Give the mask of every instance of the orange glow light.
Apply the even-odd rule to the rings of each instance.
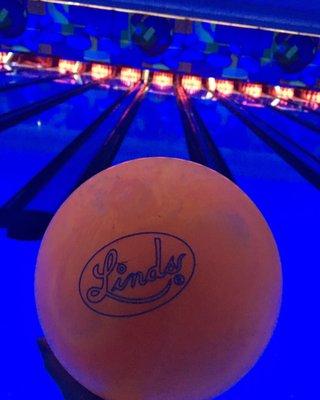
[[[262,85],[258,84],[254,84],[248,83],[249,84],[245,84],[242,89],[243,93],[244,93],[249,96],[255,98],[260,98],[262,94]]]
[[[76,61],[64,60],[59,60],[59,64],[58,67],[59,71],[61,74],[65,74],[69,73],[76,74],[80,71],[81,66],[82,66],[80,62]]]
[[[9,53],[4,52],[0,52],[0,64],[5,64],[7,62],[8,54]]]
[[[315,103],[320,104],[320,92],[313,92],[311,101]]]
[[[92,64],[91,71],[91,75],[93,80],[97,80],[109,78],[112,76],[113,70],[111,66],[98,64]]]
[[[181,85],[187,92],[192,93],[194,93],[201,90],[202,88],[202,79],[199,77],[187,75],[186,75],[182,77]]]
[[[273,94],[277,97],[283,99],[292,99],[294,96],[294,89],[292,88],[285,87],[275,86],[273,90]]]
[[[301,93],[301,98],[311,103],[315,103],[320,104],[320,92],[312,90],[303,90]]]
[[[233,81],[223,80],[216,80],[216,90],[220,93],[226,95],[230,95],[233,93],[234,87],[234,83]]]
[[[123,67],[122,69],[121,67],[120,79],[125,85],[130,86],[138,82],[141,78],[141,71],[136,69]]]
[[[168,88],[173,86],[173,76],[171,73],[159,72],[154,72],[153,77],[152,83],[162,89]]]

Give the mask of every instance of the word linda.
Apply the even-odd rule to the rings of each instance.
[[[128,299],[116,295],[116,292],[121,292],[130,287],[134,289],[138,289],[158,280],[164,280],[164,278],[172,277],[175,284],[180,286],[185,283],[185,277],[180,272],[183,268],[183,260],[187,253],[182,253],[177,256],[173,255],[163,264],[162,247],[162,243],[161,238],[154,238],[155,256],[155,261],[145,272],[139,271],[127,273],[128,268],[126,264],[120,261],[120,256],[117,250],[113,248],[108,251],[102,264],[97,264],[93,267],[92,272],[93,276],[100,281],[100,287],[90,287],[86,294],[87,300],[91,303],[99,303],[107,297],[121,301],[142,303],[142,302],[151,300],[151,298],[139,299]],[[172,283],[171,278],[166,284],[162,291],[155,296],[152,296],[152,300],[156,300],[168,292]],[[111,280],[114,282],[111,287]]]

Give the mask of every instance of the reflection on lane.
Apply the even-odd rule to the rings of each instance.
[[[13,89],[8,92],[0,93],[0,114],[6,113],[17,109],[30,104],[30,103],[42,100],[52,96],[66,91],[75,86],[70,84],[65,83],[49,82],[44,82],[31,85],[26,87]]]
[[[234,173],[240,186],[249,187],[254,183],[254,185],[274,184],[276,182],[289,182],[310,187],[312,186],[303,178],[288,164],[276,153],[259,138],[245,125],[218,101],[210,101],[194,99],[193,103],[202,118],[208,129],[212,138],[218,147]],[[270,111],[266,108],[260,108],[259,111],[263,116],[263,111]],[[297,125],[295,130],[300,131]],[[270,118],[269,123],[274,122]]]
[[[133,92],[120,102],[122,103],[94,130],[90,136],[77,150],[61,167],[42,189],[30,202],[25,209],[28,210],[53,214],[67,197],[81,182],[82,176],[90,163],[94,158],[108,138],[110,134],[117,124],[123,113],[126,108],[131,102],[136,92]],[[108,97],[105,103],[105,109],[112,104],[123,95],[123,91],[110,90]]]
[[[2,189],[0,193],[0,205],[6,201],[31,179],[34,175],[40,171],[76,137],[101,113],[114,98],[114,94],[106,90],[98,89],[92,89],[84,93],[74,97],[63,103],[23,122],[16,126],[3,131],[0,135],[0,180]]]
[[[267,123],[271,125],[278,130],[287,137],[292,140],[308,152],[313,155],[320,160],[320,135],[312,130],[307,128],[302,125],[291,120],[283,114],[268,107],[247,107],[250,113],[260,118]]]
[[[2,88],[11,85],[9,84],[14,84],[20,82],[24,82],[29,80],[31,79],[27,77],[22,74],[7,73],[7,74],[3,72],[0,72],[0,88]]]
[[[135,158],[163,156],[189,159],[189,155],[176,99],[174,96],[149,92],[146,95],[139,109],[138,113],[134,119],[112,164],[114,165]]]
[[[310,110],[312,109],[308,110],[307,109],[305,110],[292,110],[288,111],[293,115],[299,119],[303,121],[304,120],[312,124],[316,127],[320,129],[320,114],[318,111]]]

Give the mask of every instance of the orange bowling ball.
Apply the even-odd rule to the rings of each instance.
[[[101,172],[80,186],[61,206],[46,231],[37,260],[35,287],[38,315],[49,345],[60,362],[73,377],[92,392],[105,399],[120,400],[195,400],[213,397],[228,389],[250,370],[265,348],[273,332],[280,307],[282,283],[281,269],[276,245],[268,225],[255,205],[237,186],[220,174],[204,166],[180,159],[164,158],[145,158],[126,162]]]

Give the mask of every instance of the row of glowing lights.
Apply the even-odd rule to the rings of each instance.
[[[232,81],[224,80],[217,80],[212,77],[208,79],[207,85],[209,90],[213,92],[216,91],[225,95],[231,95],[234,91],[234,84]],[[141,72],[140,70],[131,68],[123,67],[120,72],[120,80],[126,84],[130,85],[135,84],[142,78],[146,71]],[[153,73],[152,83],[158,87],[164,89],[172,87],[174,83],[174,74],[167,72],[162,72],[158,71]],[[181,84],[184,89],[189,92],[194,93],[202,90],[203,86],[202,78],[197,76],[188,75],[184,75],[181,80]],[[113,74],[113,68],[110,66],[98,64],[92,64],[91,71],[92,78],[96,80],[111,78]],[[63,74],[69,73],[73,74],[77,74],[81,72],[81,63],[67,60],[60,60],[59,65],[59,72]],[[258,98],[262,96],[262,85],[247,83],[242,85],[241,90],[245,94],[254,98]],[[275,86],[273,92],[276,97],[284,99],[290,99],[294,97],[294,89],[285,87]]]
[[[216,91],[226,96],[231,95],[234,91],[234,82],[227,80],[220,80],[210,77],[207,81],[207,87],[209,91],[214,92]],[[129,86],[137,83],[144,76],[148,78],[147,70],[142,72],[137,69],[123,67],[120,72],[120,80],[125,84]],[[171,88],[174,84],[174,74],[167,72],[162,72],[158,71],[153,73],[152,83],[160,89],[166,89]],[[189,75],[183,75],[181,82],[182,87],[189,93],[195,93],[203,89],[203,82],[201,77]],[[96,80],[111,78],[113,74],[113,67],[99,64],[92,64],[91,71],[92,78]],[[273,87],[270,94],[275,97],[275,102],[279,103],[281,99],[287,100],[294,98],[295,94],[293,88],[277,86]],[[260,98],[263,94],[262,84],[245,83],[240,86],[240,91],[246,95],[253,98]],[[59,65],[59,69],[60,73],[71,73],[76,74],[80,72],[82,63],[65,60],[60,60]],[[315,103],[320,103],[320,92],[309,90],[303,90],[301,96],[304,100]]]
[[[147,81],[149,76],[149,70],[142,71],[132,68],[122,67],[120,73],[120,79],[122,83],[128,86],[134,85],[142,79]],[[207,89],[211,92],[217,92],[226,96],[231,95],[234,91],[234,82],[229,80],[219,80],[212,77],[207,79]],[[152,83],[160,89],[170,89],[174,84],[174,74],[167,72],[159,72],[153,72]],[[203,81],[201,77],[189,75],[184,75],[181,80],[182,87],[189,93],[196,93],[203,89]],[[78,61],[60,60],[58,67],[60,74],[71,74],[76,75],[81,74],[84,68],[84,64]],[[97,64],[92,64],[90,73],[93,80],[99,80],[112,78],[114,74],[114,70],[112,66]],[[294,98],[295,94],[293,88],[277,86],[272,87],[270,94],[275,97],[273,105],[278,105],[281,99],[288,100]],[[241,85],[239,90],[246,95],[253,98],[260,98],[263,94],[262,84],[245,83]],[[311,103],[315,103],[320,104],[320,92],[309,90],[303,90],[300,97]],[[0,63],[5,64],[10,58],[10,53],[0,53]]]

